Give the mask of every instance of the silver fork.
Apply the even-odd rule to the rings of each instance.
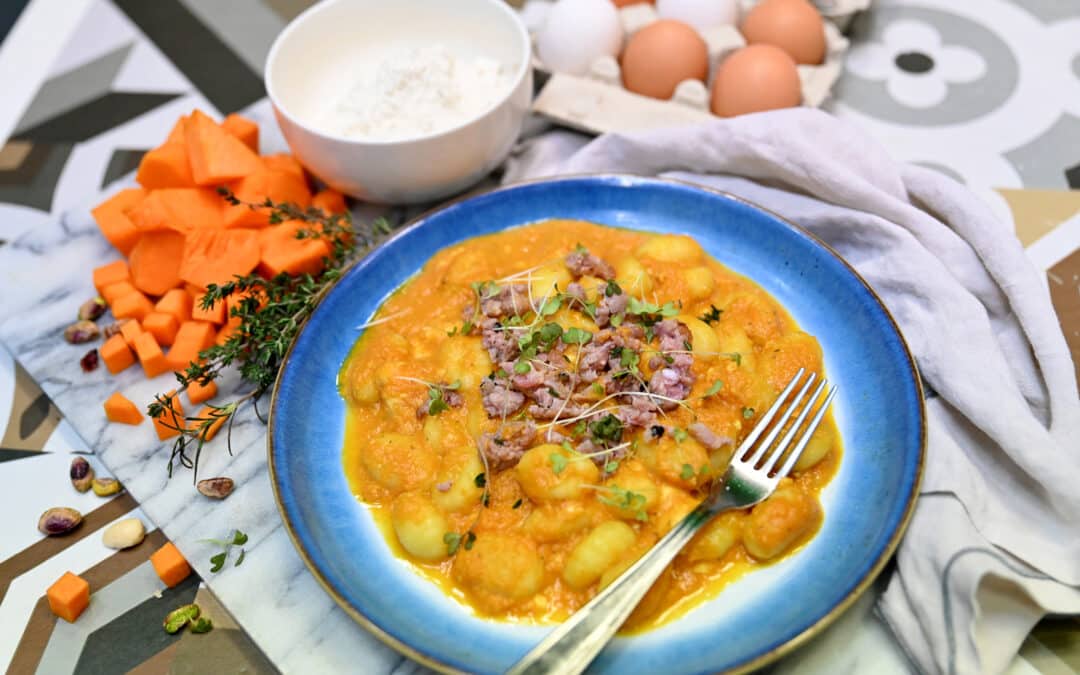
[[[787,400],[805,373],[801,368],[736,450],[722,479],[716,482],[703,502],[667,533],[654,547],[588,603],[552,632],[508,671],[508,675],[530,675],[542,673],[575,674],[582,672],[610,640],[665,568],[700,528],[722,511],[753,506],[771,495],[782,478],[789,474],[824,415],[836,392],[836,386],[830,388],[821,405],[817,404],[828,382],[822,379],[808,400],[806,395],[817,376],[811,372],[793,399]],[[795,411],[805,399],[806,403],[780,440],[776,440]],[[779,413],[778,421],[758,443],[771,422]],[[816,405],[816,412],[804,428],[804,423]],[[766,456],[775,441],[775,450]]]

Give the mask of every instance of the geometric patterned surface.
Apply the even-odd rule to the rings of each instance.
[[[65,475],[72,454],[84,454],[103,476],[104,470],[22,368],[0,346],[0,480],[11,487],[0,494],[5,533],[0,539],[0,666],[12,673],[161,673],[272,672],[276,670],[195,575],[175,589],[162,590],[146,559],[165,539],[155,528],[138,548],[114,553],[100,544],[100,531],[111,522],[141,512],[128,494],[108,500],[73,493]],[[837,89],[832,109],[867,126],[897,157],[932,166],[963,181],[988,199],[1010,204],[1020,226],[1033,228],[1029,244],[1077,211],[1039,209],[1026,203],[1022,189],[997,197],[990,188],[1080,188],[1080,14],[1080,4],[1050,0],[955,2],[947,0],[876,0],[873,9],[854,23],[851,62]],[[274,35],[311,0],[93,0],[15,124],[11,138],[0,140],[0,245],[131,171],[146,149],[160,142],[156,129],[195,106],[225,114],[263,98],[262,64]],[[1080,673],[1080,624],[1072,620],[1045,620],[1026,641],[1012,673]],[[1047,265],[1050,291],[1078,364],[1080,353],[1080,251]],[[94,592],[91,606],[75,625],[55,620],[41,596],[44,588],[68,568],[88,579]],[[210,634],[169,636],[159,627],[164,613],[194,598],[216,625]],[[83,526],[68,537],[42,539],[34,527],[38,512],[62,502],[87,514]],[[852,629],[826,648],[842,652],[856,644],[884,651],[884,632],[863,613],[851,621]],[[972,143],[966,131],[974,129],[985,142]],[[789,663],[776,667],[778,672],[799,672]],[[1031,213],[1041,213],[1046,222],[1034,223]],[[1034,200],[1045,206],[1052,192]]]

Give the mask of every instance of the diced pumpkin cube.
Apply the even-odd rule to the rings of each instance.
[[[169,291],[159,300],[155,306],[155,311],[171,314],[176,318],[178,325],[191,319],[192,297],[186,290],[180,288],[176,288]]]
[[[129,294],[139,292],[129,280],[124,280],[113,283],[106,286],[101,290],[101,297],[105,300],[107,305],[112,306],[117,299]]]
[[[220,300],[215,303],[208,309],[202,309],[203,301],[201,296],[196,298],[193,304],[192,319],[202,321],[213,323],[219,325],[225,323],[226,303],[224,300]]]
[[[129,261],[131,270],[132,282],[136,288],[151,295],[161,296],[180,284],[180,267],[185,244],[185,234],[170,230],[145,232],[132,251]]]
[[[193,405],[202,403],[214,397],[217,393],[217,386],[215,381],[211,380],[205,386],[196,381],[188,384],[187,392],[189,400]]]
[[[196,187],[191,171],[185,143],[167,143],[149,151],[143,156],[136,174],[136,181],[146,189],[177,188]]]
[[[128,188],[120,191],[93,209],[92,214],[103,236],[119,251],[124,255],[128,255],[141,234],[125,212],[142,201],[146,195],[146,191],[138,188]]]
[[[175,317],[171,314],[153,311],[142,320],[142,329],[154,336],[157,343],[162,346],[169,346],[173,344],[177,332],[179,328],[179,323]]]
[[[55,615],[71,623],[75,621],[88,606],[90,601],[90,591],[88,581],[68,571],[47,589],[46,595],[50,609]]]
[[[198,321],[189,321],[181,324],[167,358],[169,367],[176,372],[186,370],[190,363],[197,361],[199,352],[213,345],[216,331],[214,325],[206,322]]]
[[[93,269],[93,283],[100,296],[105,286],[122,281],[130,281],[130,274],[127,262],[123,260],[118,260]]]
[[[261,157],[262,163],[267,169],[281,171],[285,171],[293,174],[306,184],[307,181],[305,172],[303,167],[297,159],[291,155],[286,153],[278,153]]]
[[[159,439],[163,441],[176,436],[180,434],[179,429],[186,427],[183,407],[178,396],[175,395],[175,390],[171,390],[168,394],[171,404],[169,408],[166,408],[160,416],[152,418],[155,430]]]
[[[238,317],[230,316],[223,327],[219,330],[215,339],[215,344],[220,345],[224,345],[229,339],[238,329],[242,322],[242,320]]]
[[[171,229],[182,232],[192,229],[221,227],[223,223],[223,208],[226,202],[211,188],[164,188],[151,191],[147,197],[126,212],[132,223],[142,232]]]
[[[240,140],[256,154],[259,150],[259,128],[256,123],[235,113],[226,116],[221,125],[224,130]]]
[[[248,175],[259,169],[261,164],[258,155],[240,140],[226,131],[219,125],[199,110],[195,110],[185,124],[185,138],[193,176],[197,185],[216,186]]]
[[[120,334],[130,349],[135,350],[135,341],[143,332],[140,322],[136,319],[129,319],[123,323],[120,330]]]
[[[114,317],[118,319],[135,319],[140,320],[153,311],[153,303],[142,293],[137,291],[118,298],[113,302],[111,307]]]
[[[148,332],[144,332],[135,339],[135,351],[142,367],[147,377],[151,378],[169,370],[166,358],[154,336]]]
[[[234,276],[243,276],[253,271],[259,263],[260,250],[258,234],[254,231],[245,229],[235,230],[197,230],[187,233],[179,275],[183,281],[206,289],[211,284],[223,284],[234,280]]]
[[[233,188],[235,196],[240,200],[251,203],[260,203],[269,198],[276,203],[292,203],[304,209],[311,203],[311,194],[304,179],[292,172],[275,169],[264,168],[237,182]],[[244,204],[236,205],[226,204],[223,213],[223,223],[226,228],[260,228],[269,225],[270,208],[253,209]]]
[[[347,206],[343,194],[335,190],[327,188],[321,191],[312,198],[311,205],[322,209],[325,213],[330,214],[343,213],[347,211]]]
[[[118,392],[115,392],[105,401],[104,406],[106,417],[112,422],[134,425],[140,425],[144,419],[144,416],[135,404]]]
[[[204,441],[208,442],[212,440],[228,419],[228,416],[222,415],[216,418],[206,429],[202,434]],[[205,406],[199,412],[197,417],[205,420],[213,417],[214,409],[210,406]],[[200,422],[192,422],[190,426],[195,427],[201,424]]]
[[[134,364],[135,360],[135,356],[121,335],[114,335],[107,339],[99,350],[99,354],[107,369],[110,373],[115,374],[120,372]]]
[[[191,573],[191,567],[172,542],[168,542],[160,549],[151,555],[150,559],[156,573],[166,586],[172,588],[186,579]]]

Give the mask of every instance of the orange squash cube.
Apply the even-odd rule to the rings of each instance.
[[[155,429],[159,439],[163,441],[179,435],[180,431],[174,427],[184,428],[185,424],[184,410],[178,396],[175,395],[175,390],[169,391],[171,406],[163,412],[161,416],[152,418]]]
[[[134,347],[141,365],[147,377],[151,378],[167,371],[168,367],[165,356],[153,335],[148,332],[144,332],[136,338]]]
[[[124,339],[129,348],[135,350],[135,341],[143,332],[139,321],[135,319],[129,319],[123,323],[120,330],[120,334]]]
[[[93,282],[100,295],[105,286],[122,281],[130,281],[130,272],[127,262],[123,260],[118,260],[111,263],[98,267],[93,270]]]
[[[107,369],[112,374],[116,374],[133,365],[135,361],[135,357],[125,340],[121,335],[114,335],[107,339],[99,350],[99,354]]]
[[[181,371],[186,370],[190,363],[198,360],[199,352],[213,345],[216,333],[214,324],[201,321],[189,321],[181,324],[176,336],[174,343],[168,354],[168,366],[175,371]]]
[[[211,380],[205,385],[200,385],[197,381],[189,383],[187,390],[189,401],[193,404],[198,404],[206,401],[214,397],[217,393],[217,386],[215,381]]]
[[[111,306],[119,299],[127,295],[138,291],[130,281],[125,280],[110,284],[104,287],[101,292],[101,297],[105,300],[107,305]]]
[[[153,311],[153,303],[142,292],[136,291],[117,298],[111,305],[112,312],[115,318],[120,319],[131,319],[142,320],[145,316]]]
[[[137,406],[131,401],[118,392],[114,392],[104,403],[104,408],[107,419],[112,422],[134,425],[140,425],[144,418]]]
[[[173,344],[177,332],[179,328],[179,323],[176,318],[172,314],[154,311],[147,315],[141,322],[144,331],[153,335],[158,344],[162,346],[168,346]]]
[[[90,598],[89,583],[84,579],[68,571],[47,589],[46,595],[50,609],[55,615],[73,624],[89,604]]]
[[[171,314],[176,318],[178,325],[191,319],[192,297],[185,289],[177,288],[169,291],[164,295],[160,299],[155,306],[155,311]]]
[[[172,542],[168,542],[160,549],[151,555],[150,559],[156,573],[168,588],[175,587],[191,574],[191,567]]]

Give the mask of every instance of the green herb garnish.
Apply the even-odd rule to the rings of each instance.
[[[709,326],[720,320],[721,312],[723,311],[711,304],[710,305],[710,309],[698,318]]]
[[[210,558],[210,562],[212,563],[211,572],[215,573],[221,570],[224,566],[233,548],[243,546],[248,540],[248,536],[244,533],[238,530],[234,530],[230,539],[226,540],[209,539],[201,541],[206,543],[210,543],[225,549]],[[241,547],[239,555],[233,566],[239,566],[244,561],[246,551]]]

